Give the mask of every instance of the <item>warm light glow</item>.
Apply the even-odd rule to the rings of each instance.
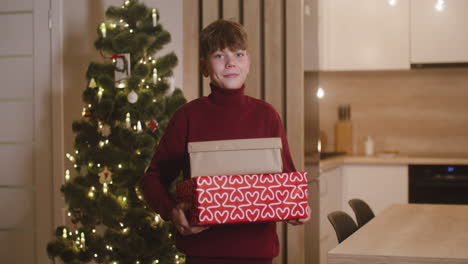
[[[99,147],[103,148],[102,147],[106,144],[105,143],[104,141],[100,141],[99,143]],[[98,166],[99,166],[99,165],[98,164]]]
[[[122,168],[122,164],[118,164],[118,168],[122,169],[120,168]]]
[[[96,258],[99,256],[95,253],[94,256]]]
[[[153,71],[153,83],[156,84],[158,79],[158,72],[157,68],[154,68]]]
[[[79,152],[78,150],[77,150],[75,150],[75,154],[77,154],[78,156]]]
[[[397,0],[388,0],[389,5],[392,6],[396,6],[397,2]]]
[[[440,12],[442,12],[444,10],[445,6],[445,1],[443,0],[437,0],[436,4],[435,5],[435,9]]]
[[[92,233],[96,233],[96,229],[92,229]]]
[[[324,97],[325,94],[323,88],[319,87],[317,91],[317,92],[316,96],[320,99]]]
[[[106,38],[106,25],[105,23],[101,23],[99,28],[100,28],[102,36],[104,37],[102,38]]]
[[[133,29],[130,29],[129,32],[132,33],[133,33]]]
[[[102,97],[104,90],[102,87],[99,87],[98,94],[98,101],[100,101]]]
[[[93,198],[94,198],[95,187],[93,185],[88,193],[88,197]]]
[[[68,211],[67,216],[71,217],[71,212],[69,212]]]
[[[107,183],[103,183],[103,193],[107,194],[108,190],[108,186]]]
[[[98,163],[97,166],[98,168],[101,167],[100,163]]]
[[[125,83],[124,82],[120,82],[117,86],[117,88],[121,88],[119,89],[125,88]]]
[[[65,173],[65,177],[66,181],[70,180],[70,171],[67,169]]]
[[[72,162],[76,161],[75,160],[74,156],[73,156],[68,153],[66,153],[66,157]]]
[[[153,27],[156,27],[157,25],[157,11],[156,9],[152,9],[152,21]]]
[[[127,113],[126,115],[126,119],[125,120],[127,128],[130,128],[131,126],[130,113]]]
[[[64,228],[63,231],[62,236],[65,240],[67,237],[67,230]]]

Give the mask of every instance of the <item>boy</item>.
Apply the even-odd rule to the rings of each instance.
[[[217,20],[205,28],[200,34],[200,65],[203,75],[210,78],[211,94],[192,101],[178,109],[172,118],[157,148],[150,165],[142,182],[142,190],[149,205],[166,220],[171,220],[179,232],[176,236],[177,248],[187,256],[187,264],[272,264],[272,258],[278,255],[279,247],[275,222],[210,226],[190,226],[185,215],[188,205],[175,203],[167,193],[167,187],[182,169],[185,180],[190,178],[189,157],[187,151],[187,142],[274,137],[281,137],[283,146],[282,151],[283,172],[291,172],[295,170],[282,124],[278,113],[266,102],[244,95],[244,83],[249,72],[250,60],[247,50],[247,34],[240,24],[224,20]],[[302,224],[309,219],[287,220],[291,225]]]

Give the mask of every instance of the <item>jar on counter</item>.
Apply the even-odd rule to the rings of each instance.
[[[375,153],[374,145],[374,141],[372,137],[371,136],[367,136],[365,143],[365,155],[368,156],[373,156]]]

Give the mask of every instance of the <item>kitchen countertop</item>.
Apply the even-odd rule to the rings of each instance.
[[[421,154],[403,155],[402,154],[393,156],[389,155],[364,156],[354,155],[343,155],[320,160],[319,166],[322,171],[334,168],[344,164],[358,164],[381,165],[396,165],[400,164],[405,165],[411,164],[436,165],[468,165],[468,155],[463,156],[459,156],[435,154]],[[306,164],[316,163],[317,158],[306,154],[305,161]]]

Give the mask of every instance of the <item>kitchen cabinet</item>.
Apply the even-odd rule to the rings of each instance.
[[[444,0],[446,1],[411,0],[411,63],[445,63],[468,62],[468,19],[466,19],[466,13],[468,9],[468,1],[464,0]]]
[[[348,205],[348,200],[355,198],[360,198],[367,202],[376,215],[383,211],[387,207],[395,203],[408,203],[408,165],[391,165],[347,164],[342,166],[342,189],[342,204],[344,211],[354,216],[352,209]]]
[[[342,0],[319,0],[319,64],[320,70],[336,71],[349,70],[383,70],[410,69],[409,54],[410,47],[409,30],[409,0],[362,0],[358,1]]]
[[[320,211],[319,215],[320,219],[320,264],[327,264],[327,252],[336,246],[338,243],[335,232],[331,224],[328,220],[327,215],[331,212],[338,210],[342,210],[342,167],[336,167],[320,173],[319,181],[320,201],[319,203],[320,207]]]

